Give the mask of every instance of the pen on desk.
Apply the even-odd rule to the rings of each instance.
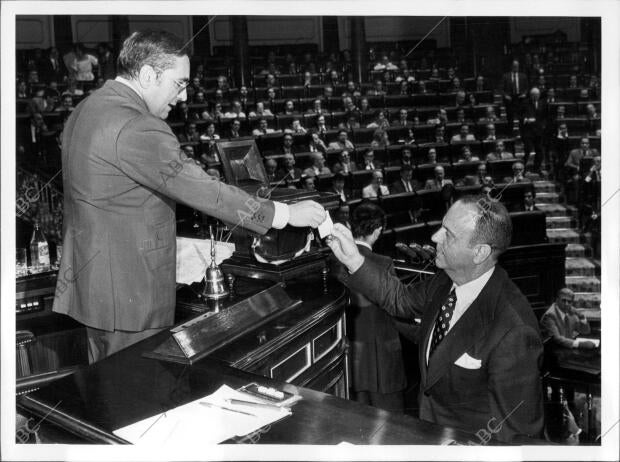
[[[230,404],[237,405],[241,405],[257,407],[275,409],[281,409],[280,407],[273,404],[248,401],[236,399],[226,399],[226,402]]]
[[[207,402],[200,402],[200,404],[204,406],[217,408],[233,412],[251,416],[256,417],[256,415],[243,411],[223,406],[220,405]]]

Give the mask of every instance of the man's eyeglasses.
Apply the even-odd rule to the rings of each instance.
[[[178,92],[180,93],[187,88],[191,81],[187,80],[174,79],[173,82],[174,83],[176,87]]]

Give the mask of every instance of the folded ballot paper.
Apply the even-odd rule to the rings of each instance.
[[[197,239],[181,237],[177,237],[176,274],[176,282],[182,284],[190,284],[194,282],[200,282],[204,278],[207,266],[211,264],[211,240]],[[216,264],[219,265],[224,260],[232,256],[235,249],[234,243],[215,241],[215,256]]]
[[[226,385],[222,385],[215,393],[178,407],[140,421],[114,431],[114,434],[134,444],[156,447],[172,444],[185,444],[192,447],[217,444],[236,436],[244,436],[291,414],[290,408],[266,405],[253,406],[245,404],[231,404],[229,400],[239,400],[260,403],[265,401],[254,399],[246,393],[239,392]]]

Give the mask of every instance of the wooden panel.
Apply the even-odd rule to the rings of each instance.
[[[35,48],[49,48],[52,44],[52,35],[53,31],[52,20],[51,16],[18,15],[16,18],[16,49]]]

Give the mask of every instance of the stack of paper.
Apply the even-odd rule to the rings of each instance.
[[[279,420],[291,414],[290,409],[273,406],[266,406],[254,407],[229,403],[227,400],[233,399],[260,402],[244,394],[224,385],[213,394],[127,426],[114,431],[114,434],[134,444],[160,447],[169,444],[204,445],[217,444],[233,437],[246,435],[255,431],[264,426]]]

